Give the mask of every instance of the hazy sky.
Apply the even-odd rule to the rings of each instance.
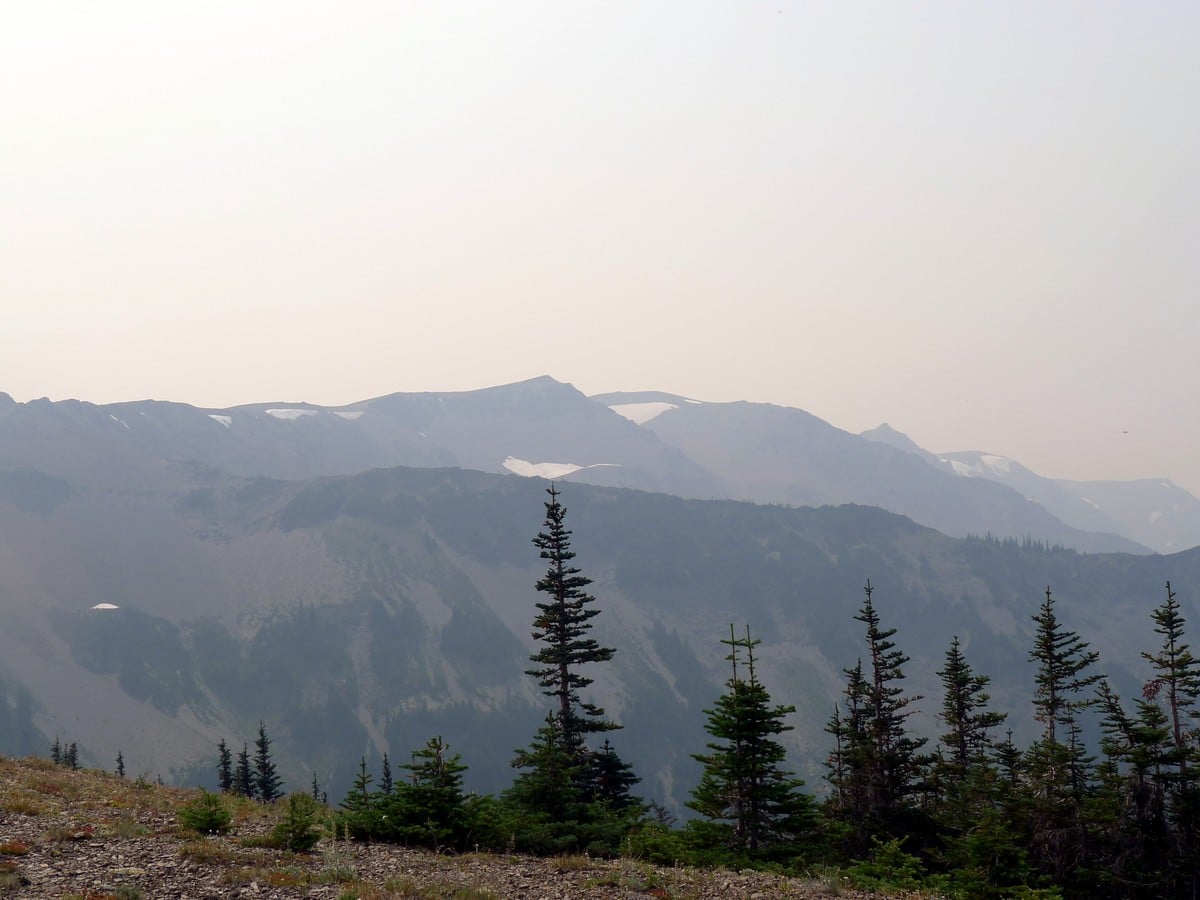
[[[799,406],[853,432],[887,421],[931,450],[983,449],[1013,456],[1045,475],[1082,478],[1168,476],[1200,494],[1200,292],[1200,3],[1010,3],[498,2],[38,2],[4,4],[0,40],[0,387],[18,399],[75,397],[100,402],[154,397],[217,407],[270,399],[339,404],[395,391],[472,389],[547,373],[591,393],[655,388],[709,400],[751,399]]]

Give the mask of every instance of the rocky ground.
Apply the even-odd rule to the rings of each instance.
[[[96,772],[73,772],[39,759],[0,760],[0,893],[18,897],[134,900],[138,898],[324,898],[378,900],[389,898],[443,898],[457,900],[659,897],[728,900],[740,898],[861,898],[871,896],[850,889],[835,878],[796,879],[751,872],[654,867],[634,860],[594,860],[578,856],[545,859],[489,854],[441,855],[399,847],[324,838],[311,853],[295,854],[253,845],[273,824],[272,810],[250,802],[239,803],[230,835],[200,837],[179,826],[174,812],[196,794]]]

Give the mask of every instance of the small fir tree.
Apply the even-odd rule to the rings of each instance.
[[[876,813],[887,813],[900,807],[916,788],[924,760],[918,753],[927,740],[913,738],[907,733],[906,721],[915,711],[911,706],[922,699],[921,695],[907,695],[901,683],[904,678],[902,667],[910,660],[890,639],[896,634],[897,628],[882,628],[880,618],[873,604],[873,589],[868,579],[863,606],[854,618],[865,624],[869,664],[867,671],[867,701],[868,729],[873,747],[873,770],[869,774],[870,801]]]
[[[225,740],[221,739],[218,746],[218,763],[217,770],[219,791],[226,793],[230,792],[233,787],[233,760],[232,753]]]
[[[587,785],[587,792],[591,800],[614,812],[625,812],[641,806],[641,801],[632,794],[632,788],[641,781],[634,773],[631,766],[621,759],[606,739],[599,750],[588,753],[585,760],[583,776]]]
[[[77,743],[71,742],[68,746],[63,756],[63,764],[68,768],[75,771],[79,768]]]
[[[119,748],[116,760],[116,766],[115,771],[119,778],[125,778],[125,766],[122,752]]]
[[[1200,717],[1200,664],[1185,639],[1185,620],[1171,583],[1166,582],[1166,599],[1152,614],[1156,633],[1163,637],[1158,653],[1142,655],[1152,664],[1154,677],[1143,689],[1145,698],[1164,704],[1170,731],[1170,748],[1162,764],[1172,770],[1172,776],[1166,780],[1168,811],[1177,844],[1177,858],[1173,863],[1175,882],[1181,895],[1196,896],[1200,891],[1200,798],[1200,761],[1194,729],[1187,727],[1186,719]]]
[[[416,843],[434,850],[461,849],[467,834],[468,826],[462,775],[467,770],[459,754],[451,754],[449,745],[439,736],[429,740],[425,746],[413,752],[411,763],[401,766],[410,774],[397,792],[383,802],[385,815],[396,821],[396,838],[402,841]]]
[[[60,739],[56,736],[51,748],[51,759],[55,765],[61,765],[63,762],[63,748]]]
[[[710,752],[692,756],[704,766],[703,774],[687,805],[713,822],[724,824],[724,841],[731,847],[755,856],[795,855],[797,844],[814,826],[813,801],[800,791],[804,783],[781,766],[787,754],[775,736],[792,729],[783,722],[785,716],[795,711],[793,706],[773,705],[765,687],[756,678],[754,649],[761,641],[751,639],[748,627],[745,638],[735,638],[732,625],[730,639],[722,642],[730,648],[731,677],[726,683],[727,690],[707,713],[706,731],[717,740],[707,745]],[[738,672],[740,650],[746,651],[745,674]]]
[[[383,795],[387,796],[391,794],[393,790],[393,777],[388,754],[385,752],[383,756],[381,769],[380,790]]]
[[[559,717],[549,712],[543,725],[537,732],[529,747],[518,750],[512,764],[515,768],[528,770],[520,773],[506,794],[507,798],[521,807],[545,816],[552,822],[562,823],[586,818],[585,795],[583,788],[582,764],[578,756],[567,752],[564,748]]]
[[[938,672],[944,691],[941,717],[945,730],[938,740],[946,754],[939,752],[933,770],[943,821],[956,830],[967,830],[987,805],[994,774],[990,758],[992,746],[990,731],[1004,723],[1006,714],[988,711],[989,696],[985,690],[990,681],[987,676],[976,675],[962,653],[959,640],[955,635],[946,654],[945,667]]]
[[[312,776],[311,789],[311,796],[314,801],[321,802],[321,798],[322,796],[317,774],[314,772]]]
[[[256,746],[254,766],[254,778],[257,797],[264,803],[272,803],[281,796],[282,779],[278,776],[276,768],[270,754],[270,748],[271,742],[267,734],[264,723],[260,721]]]
[[[1099,658],[1077,634],[1064,628],[1057,616],[1053,594],[1048,586],[1038,613],[1032,617],[1035,624],[1034,645],[1028,656],[1037,664],[1033,702],[1036,720],[1042,724],[1042,734],[1025,756],[1031,792],[1027,809],[1030,859],[1036,867],[1056,884],[1073,887],[1085,873],[1089,850],[1088,822],[1082,806],[1092,763],[1080,738],[1079,712],[1095,703],[1087,692],[1103,678],[1100,673],[1090,671]]]
[[[1042,742],[1048,745],[1059,744],[1059,726],[1071,727],[1078,711],[1092,702],[1079,696],[1100,681],[1103,675],[1087,671],[1098,661],[1099,653],[1087,649],[1089,645],[1074,632],[1068,631],[1061,626],[1054,608],[1054,600],[1051,589],[1047,586],[1044,599],[1038,614],[1032,617],[1036,625],[1034,645],[1028,656],[1037,664],[1033,702],[1036,720],[1043,724]]]
[[[861,852],[868,846],[867,827],[870,811],[868,773],[871,769],[872,747],[868,730],[867,705],[867,684],[860,659],[853,668],[845,669],[847,684],[844,693],[845,712],[837,705],[825,729],[834,739],[834,747],[826,763],[826,778],[834,789],[828,805],[831,815],[850,829],[848,840],[851,850]]]
[[[368,769],[365,755],[360,758],[360,763],[356,776],[348,793],[340,805],[342,812],[341,821],[353,836],[359,838],[370,838],[379,837],[379,811],[376,807],[374,794],[370,789],[374,779]]]
[[[242,751],[238,754],[233,783],[233,793],[251,799],[256,798],[256,786],[251,764],[248,745],[244,743]]]

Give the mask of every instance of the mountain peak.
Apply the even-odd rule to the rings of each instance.
[[[906,435],[884,422],[875,428],[861,432],[859,436],[866,440],[884,444],[915,455],[925,456],[929,453],[922,448]]]

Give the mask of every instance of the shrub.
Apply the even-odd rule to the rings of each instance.
[[[278,846],[293,852],[308,852],[320,840],[321,834],[317,824],[322,807],[308,793],[296,792],[288,796],[283,818],[273,829],[272,836]]]
[[[189,829],[204,834],[222,833],[229,829],[232,816],[220,796],[201,788],[199,796],[181,807],[177,815],[180,824]]]
[[[623,856],[656,864],[670,866],[693,863],[693,855],[681,835],[662,823],[651,821],[632,826],[620,848]]]

